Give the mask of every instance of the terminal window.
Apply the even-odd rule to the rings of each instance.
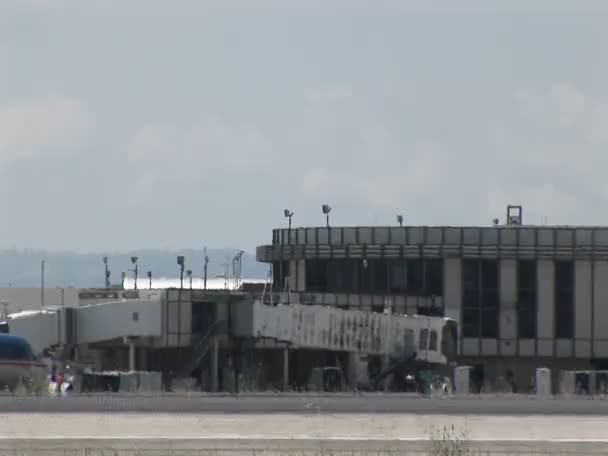
[[[575,284],[574,261],[557,261],[555,264],[555,278],[554,282],[555,286],[555,337],[569,339],[573,338],[574,332],[574,288]]]
[[[499,316],[498,265],[497,260],[464,259],[463,264],[463,336],[474,338],[498,338]]]
[[[535,260],[519,260],[517,268],[517,279],[518,297],[517,308],[518,334],[519,338],[534,339],[537,334],[537,275],[537,264]]]

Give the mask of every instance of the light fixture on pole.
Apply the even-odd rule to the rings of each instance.
[[[134,265],[134,269],[132,270],[134,273],[134,289],[137,290],[138,270],[138,265],[137,263],[139,258],[136,256],[132,256],[131,259],[132,264]]]
[[[292,222],[292,218],[294,214],[294,212],[289,210],[290,209],[284,209],[284,215],[287,219],[288,217],[288,226],[289,230],[291,230]]]
[[[403,221],[404,219],[402,214],[397,214],[396,219],[397,217],[397,221],[399,224],[401,228],[403,225]]]
[[[105,287],[106,289],[110,288],[110,273],[108,265],[108,257],[106,256],[103,257],[103,262],[105,266],[105,274],[104,272],[105,280]]]
[[[42,260],[41,263],[41,308],[44,308],[44,301],[45,295],[44,291],[45,283],[45,260]]]
[[[189,287],[191,291],[192,289],[192,277],[193,271],[191,270],[187,270],[186,273],[189,279]]]
[[[148,271],[147,274],[147,276],[149,280],[149,289],[152,290],[152,271]]]
[[[332,208],[327,204],[323,204],[322,207],[322,211],[326,216],[326,225],[329,229],[329,215],[331,211]]]
[[[207,254],[207,251],[205,246],[204,249],[204,282],[203,287],[205,291],[207,288],[207,275],[208,271],[209,257]]]
[[[177,263],[180,267],[180,289],[183,289],[183,278],[184,274],[185,258],[183,255],[179,255],[177,258]]]

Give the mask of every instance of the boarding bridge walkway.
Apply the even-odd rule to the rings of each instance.
[[[373,312],[357,310],[348,310],[332,307],[297,304],[266,305],[262,300],[257,300],[253,303],[251,315],[242,315],[249,321],[240,323],[248,327],[248,336],[258,339],[270,339],[285,343],[294,348],[301,348],[351,352],[360,354],[401,356],[415,346],[417,359],[444,365],[447,361],[441,350],[443,331],[447,319],[442,317],[434,317]]]
[[[163,333],[162,317],[163,305],[161,293],[148,292],[142,299],[124,299],[85,305],[77,307],[63,307],[47,308],[37,311],[27,311],[11,314],[7,318],[9,332],[26,338],[36,354],[48,348],[68,345],[72,346],[111,341],[128,338],[148,338],[161,337]]]

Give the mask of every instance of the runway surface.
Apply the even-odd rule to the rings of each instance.
[[[520,396],[484,397],[475,396],[432,399],[409,395],[387,394],[318,396],[314,395],[267,395],[235,396],[215,396],[198,394],[186,395],[119,395],[80,396],[52,398],[18,397],[0,397],[0,411],[21,413],[28,412],[51,413],[110,413],[125,412],[151,413],[230,414],[257,413],[273,414],[280,413],[308,413],[312,411],[324,413],[393,413],[444,414],[464,415],[469,414],[492,415],[583,415],[608,416],[608,399],[563,399]]]
[[[608,417],[592,416],[512,416],[484,415],[344,414],[311,414],[159,414],[32,414],[0,413],[0,455],[48,456],[74,454],[91,456],[104,454],[123,455],[170,454],[174,456],[199,455],[207,451],[213,454],[340,454],[374,454],[392,452],[403,454],[428,454],[430,435],[436,430],[447,428],[453,437],[462,438],[465,445],[496,454],[567,454],[587,455],[605,454],[608,447]]]

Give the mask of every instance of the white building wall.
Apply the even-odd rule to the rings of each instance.
[[[594,342],[593,353],[595,357],[605,358],[608,357],[608,265],[608,261],[596,261],[594,265],[594,277],[593,318]]]
[[[499,262],[499,287],[500,299],[499,322],[499,334],[500,340],[499,353],[503,356],[515,356],[517,348],[517,262],[513,259],[504,259]]]
[[[555,335],[554,327],[555,311],[555,264],[553,260],[540,259],[537,263],[537,336],[538,340],[537,355],[542,356],[553,356],[554,339]]]
[[[592,264],[590,260],[579,260],[575,262],[575,328],[575,356],[583,358],[591,356],[592,320]]]
[[[144,337],[161,336],[162,332],[161,317],[161,300],[150,301],[134,300],[88,306],[78,308],[76,321],[77,340],[79,344],[106,341],[127,336],[135,336]]]

